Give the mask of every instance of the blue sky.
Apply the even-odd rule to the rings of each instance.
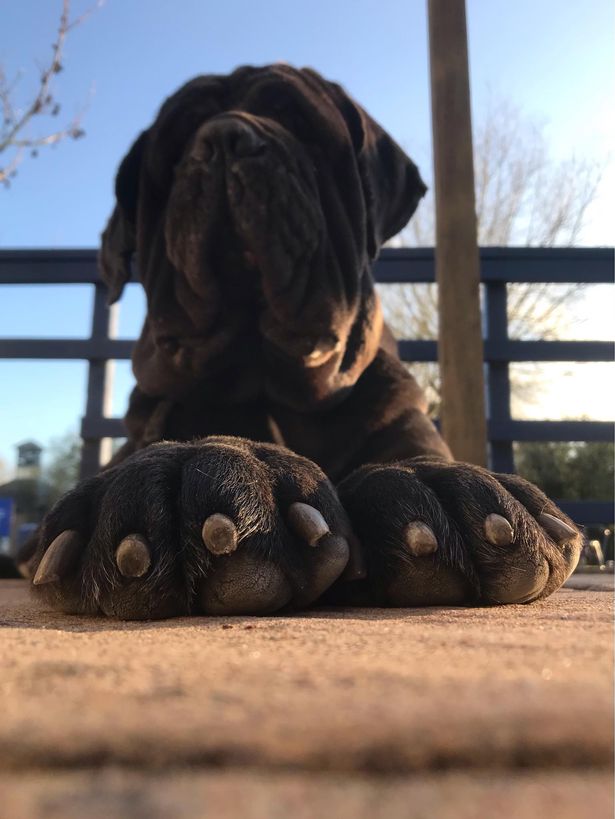
[[[139,131],[150,122],[164,97],[194,74],[229,71],[239,64],[284,60],[297,65],[311,65],[328,77],[340,81],[418,160],[427,179],[431,176],[426,0],[345,1],[262,0],[258,3],[230,0],[220,3],[198,1],[109,0],[68,38],[64,67],[55,85],[66,119],[85,107],[83,122],[87,137],[41,153],[37,159],[24,162],[10,190],[0,192],[0,247],[94,247],[112,206],[112,181],[118,162]],[[611,0],[588,0],[582,4],[557,0],[467,0],[473,108],[478,117],[492,94],[505,97],[520,105],[527,114],[543,121],[554,157],[578,154],[603,157],[613,142],[613,5]],[[14,443],[31,436],[43,443],[76,424],[83,409],[84,363],[0,362],[0,458],[12,465]],[[88,332],[83,316],[90,299],[88,288],[68,288],[61,296],[46,288],[0,288],[0,335],[83,336]],[[0,58],[9,76],[23,72],[17,91],[24,101],[37,76],[37,62],[48,56],[62,0],[22,0],[3,5],[0,35]],[[612,244],[605,187],[582,240],[588,244]],[[143,302],[135,287],[122,307],[122,333],[130,336],[138,330]],[[127,366],[119,366],[115,410],[121,414],[130,379]],[[75,15],[89,7],[90,2],[73,2]]]

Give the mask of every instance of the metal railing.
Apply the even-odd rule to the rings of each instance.
[[[532,421],[512,419],[509,365],[515,362],[613,362],[613,343],[600,341],[532,341],[516,340],[508,338],[507,283],[555,283],[612,284],[614,252],[611,248],[538,249],[522,248],[482,248],[480,252],[485,324],[484,352],[486,371],[490,465],[495,471],[514,472],[513,442],[548,442],[552,441],[605,442],[613,440],[613,423],[593,421]],[[0,284],[91,284],[95,290],[91,337],[87,339],[18,339],[0,338],[0,358],[19,359],[81,359],[89,362],[86,409],[81,428],[83,443],[81,476],[91,475],[99,468],[103,439],[123,437],[125,433],[121,419],[104,417],[104,409],[108,402],[107,364],[111,360],[129,359],[134,341],[111,339],[112,316],[106,302],[106,289],[99,278],[95,250],[0,250]],[[434,254],[432,249],[384,249],[374,269],[376,281],[383,284],[430,283],[434,281]],[[613,522],[615,516],[613,502],[556,500],[579,523]],[[401,340],[399,346],[402,359],[409,362],[437,362],[437,341]]]

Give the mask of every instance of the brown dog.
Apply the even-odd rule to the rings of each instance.
[[[190,613],[259,613],[309,605],[326,594],[328,600],[389,605],[527,602],[552,593],[577,563],[581,542],[577,530],[541,492],[522,479],[455,462],[426,414],[422,393],[398,358],[372,283],[371,264],[383,242],[407,224],[425,190],[416,167],[380,126],[339,87],[310,70],[276,65],[193,79],[165,102],[152,126],[141,134],[120,166],[116,183],[117,204],[102,238],[101,269],[113,302],[121,295],[135,253],[148,302],[147,318],[132,358],[137,383],[126,419],[129,440],[111,467],[64,497],[45,520],[35,561],[34,589],[61,610],[133,618],[159,617]]]

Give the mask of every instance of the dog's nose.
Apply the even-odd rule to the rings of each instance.
[[[202,126],[197,133],[195,144],[191,153],[194,158],[202,161],[209,162],[213,160],[222,152],[231,158],[241,158],[255,156],[262,154],[266,147],[266,142],[251,125],[239,119],[227,117],[214,120]]]
[[[259,155],[264,151],[266,144],[264,140],[256,132],[253,128],[246,124],[243,124],[236,137],[234,143],[234,152],[236,156],[243,157]]]

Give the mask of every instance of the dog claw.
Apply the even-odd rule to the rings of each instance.
[[[202,539],[207,549],[212,553],[216,555],[223,555],[232,553],[237,549],[238,541],[238,533],[235,525],[231,519],[224,515],[219,513],[214,513],[205,520],[202,529]]]
[[[484,523],[485,534],[488,541],[492,544],[498,546],[508,546],[514,541],[514,531],[508,520],[504,517],[494,513],[487,516]]]
[[[411,554],[418,557],[428,555],[434,553],[438,548],[438,543],[435,535],[432,529],[423,522],[415,521],[408,524],[405,529],[404,534],[407,547]]]
[[[129,578],[138,578],[143,576],[148,570],[151,564],[151,557],[149,547],[145,539],[140,534],[133,534],[124,538],[120,543],[116,551],[115,557],[117,566],[122,575]]]
[[[330,534],[330,530],[325,520],[320,512],[310,505],[299,502],[295,502],[289,507],[288,514],[288,522],[290,526],[297,535],[308,542],[310,546],[315,547],[323,536]]]
[[[548,513],[543,513],[539,515],[539,522],[547,532],[557,543],[561,544],[574,538],[579,534],[574,528],[558,518]]]
[[[362,547],[358,539],[352,532],[348,534],[347,539],[349,550],[349,556],[348,561],[344,570],[339,578],[344,581],[355,581],[367,578],[367,570]]]
[[[74,568],[82,548],[82,540],[78,532],[74,530],[65,530],[53,540],[45,552],[41,560],[32,582],[36,585],[58,582]]]

